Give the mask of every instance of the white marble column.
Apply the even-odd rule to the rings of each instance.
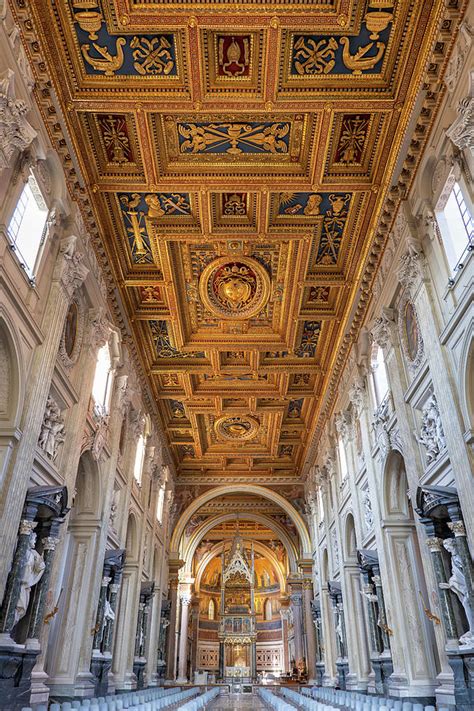
[[[311,604],[313,597],[313,586],[311,580],[306,580],[303,584],[303,592],[304,614],[307,657],[308,683],[315,683],[316,679],[316,642],[315,629],[312,615]]]
[[[187,671],[188,636],[189,611],[192,598],[192,594],[190,588],[186,585],[179,592],[179,598],[181,606],[180,639],[179,637],[179,662],[177,682],[183,684],[188,682]]]

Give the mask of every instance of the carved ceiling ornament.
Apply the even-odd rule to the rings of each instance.
[[[257,419],[250,416],[244,416],[237,415],[233,416],[224,416],[218,419],[214,424],[215,432],[219,439],[235,442],[250,440],[255,437],[260,427],[260,424]]]
[[[265,307],[270,295],[270,279],[266,270],[261,264],[254,259],[242,256],[234,260],[227,257],[222,257],[212,261],[204,270],[199,281],[199,289],[201,298],[206,308],[212,313],[224,319],[247,319],[257,315]]]

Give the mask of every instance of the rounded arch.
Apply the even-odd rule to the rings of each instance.
[[[207,534],[211,530],[216,526],[231,520],[235,520],[237,516],[233,513],[228,513],[224,514],[218,514],[205,521],[194,531],[183,552],[183,560],[185,561],[184,570],[190,573],[192,566],[192,561],[196,550],[199,544]],[[283,526],[266,515],[257,513],[239,513],[239,520],[250,520],[264,525],[274,531],[274,532],[284,545],[287,552],[290,571],[297,572],[297,552],[292,541],[286,532]]]
[[[282,591],[286,591],[286,580],[281,565],[273,552],[266,546],[262,543],[257,541],[253,541],[254,550],[267,558],[272,564],[274,568]],[[220,541],[213,546],[206,554],[200,562],[198,569],[196,572],[195,583],[194,583],[197,594],[199,594],[202,576],[211,560],[221,553],[227,541]],[[250,540],[243,538],[244,543],[250,543]]]
[[[458,386],[459,390],[462,410],[466,430],[474,430],[474,319],[472,319],[467,330],[467,334],[465,337],[460,354],[459,365],[459,382]]]
[[[136,517],[134,513],[130,511],[127,522],[126,545],[127,562],[137,561],[139,557],[139,546],[138,527]]]
[[[0,314],[0,425],[5,429],[18,427],[24,393],[24,383],[22,363],[20,355],[20,348],[13,328],[9,323],[2,308]]]
[[[240,484],[233,486],[222,485],[205,492],[195,499],[186,509],[181,515],[174,530],[170,543],[170,549],[173,553],[179,553],[186,524],[194,513],[199,510],[200,507],[219,496],[238,493],[253,494],[269,500],[278,505],[291,519],[295,525],[300,538],[301,552],[302,556],[306,558],[311,558],[311,543],[307,527],[302,517],[298,512],[284,497],[277,493],[260,485],[248,484]]]
[[[344,555],[345,559],[355,559],[357,556],[357,543],[355,525],[354,517],[352,512],[348,512],[345,520],[344,537]]]
[[[75,492],[72,516],[74,520],[79,516],[87,516],[95,519],[99,519],[101,515],[101,484],[99,466],[92,456],[90,451],[86,451],[80,456],[75,485]]]
[[[391,450],[386,458],[383,474],[383,481],[382,514],[383,518],[401,517],[410,518],[407,493],[408,485],[405,468],[405,464],[402,454],[396,450]]]
[[[326,546],[322,551],[321,556],[321,580],[322,584],[327,584],[329,577],[329,564],[328,551]]]

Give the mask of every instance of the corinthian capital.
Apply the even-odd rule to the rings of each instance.
[[[474,157],[474,79],[471,78],[471,90],[469,94],[459,102],[457,109],[457,117],[451,126],[446,132],[448,136],[457,148],[461,150],[468,149]]]
[[[425,259],[424,254],[420,251],[416,251],[411,249],[401,257],[397,270],[397,276],[401,285],[408,290],[411,296],[414,296],[423,280],[425,269]]]
[[[336,429],[338,433],[346,445],[353,437],[354,431],[352,415],[350,411],[346,410],[340,412],[335,415],[335,423]]]
[[[354,381],[350,387],[349,391],[349,395],[350,401],[357,412],[360,412],[363,408],[366,402],[367,394],[366,381],[362,376],[358,376]]]
[[[384,307],[380,316],[375,321],[372,328],[371,333],[373,340],[382,348],[386,348],[389,344],[393,344],[396,334],[395,314],[393,308]]]
[[[112,327],[110,322],[108,319],[104,308],[100,307],[97,309],[92,309],[90,312],[90,340],[92,348],[96,349],[96,350],[102,347],[108,342]]]
[[[8,167],[16,150],[22,152],[26,150],[37,136],[36,132],[26,119],[28,108],[25,102],[15,97],[14,82],[14,72],[8,68],[0,77],[0,169]]]
[[[76,249],[77,245],[77,237],[74,235],[69,235],[61,240],[59,253],[57,259],[54,278],[60,282],[65,292],[68,299],[70,299],[76,289],[80,288],[86,277],[89,270],[82,262],[83,258],[83,254]]]

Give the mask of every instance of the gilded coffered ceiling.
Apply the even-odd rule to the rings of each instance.
[[[180,475],[187,481],[221,477],[290,483],[299,475],[359,287],[361,271],[392,176],[443,4],[440,0],[293,0],[187,1],[161,0],[30,0],[48,70],[59,95],[113,277],[120,293]]]

